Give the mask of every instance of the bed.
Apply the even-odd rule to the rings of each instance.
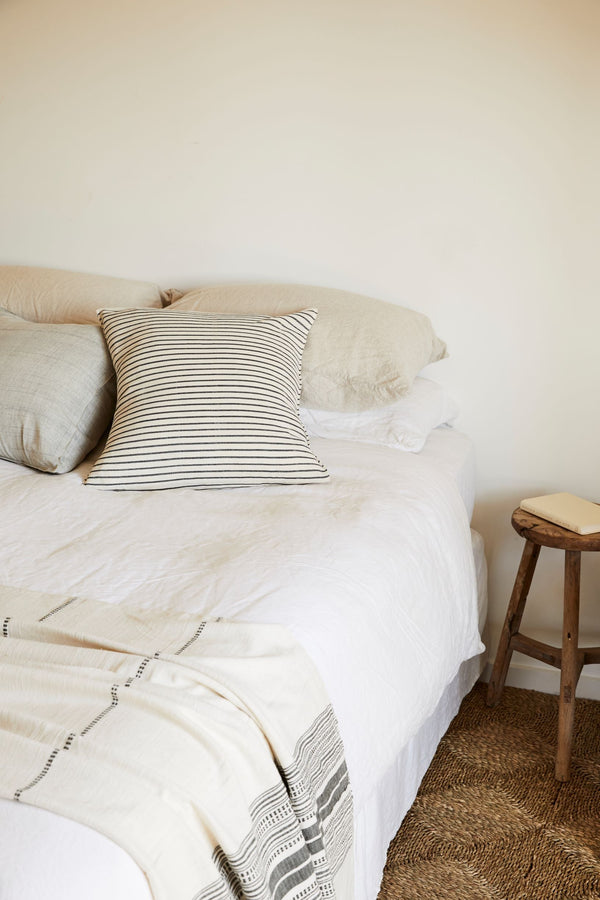
[[[260,486],[228,491],[175,490],[102,492],[83,485],[103,451],[100,445],[69,473],[55,477],[0,459],[0,584],[57,594],[67,593],[154,611],[171,609],[254,624],[275,623],[285,626],[315,664],[337,716],[354,796],[354,895],[357,900],[375,900],[388,845],[410,805],[441,736],[481,671],[486,603],[486,573],[482,539],[469,528],[475,491],[474,449],[468,437],[444,424],[427,430],[420,452],[411,452],[370,439],[310,436],[312,451],[326,463],[330,478],[320,483]],[[0,895],[3,900],[113,896],[114,900],[150,900],[147,878],[126,852],[97,831],[35,806],[0,799]]]

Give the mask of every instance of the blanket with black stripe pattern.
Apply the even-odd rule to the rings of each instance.
[[[0,795],[54,811],[91,826],[121,845],[144,870],[155,900],[310,900],[352,897],[352,799],[341,743],[334,715],[316,671],[301,649],[283,627],[218,620],[202,622],[198,617],[171,612],[152,612],[73,597],[59,597],[0,587]]]

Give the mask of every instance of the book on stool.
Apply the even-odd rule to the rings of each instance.
[[[600,532],[600,505],[572,494],[564,492],[524,499],[520,504],[521,509],[576,533],[584,535]]]

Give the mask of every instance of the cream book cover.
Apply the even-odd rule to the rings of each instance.
[[[531,513],[577,533],[584,535],[600,532],[600,506],[590,501],[569,493],[564,492],[525,499],[520,504],[521,509]]]

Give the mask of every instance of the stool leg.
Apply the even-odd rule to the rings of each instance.
[[[580,575],[581,552],[566,550],[565,556],[564,606],[559,709],[558,744],[555,769],[555,778],[560,781],[567,781],[569,777],[575,703],[575,692],[580,669],[579,665],[578,642]]]
[[[527,540],[524,547],[499,643],[487,694],[487,706],[495,706],[500,702],[501,696],[512,654],[511,641],[512,636],[518,632],[531,583],[540,551],[540,545]]]

